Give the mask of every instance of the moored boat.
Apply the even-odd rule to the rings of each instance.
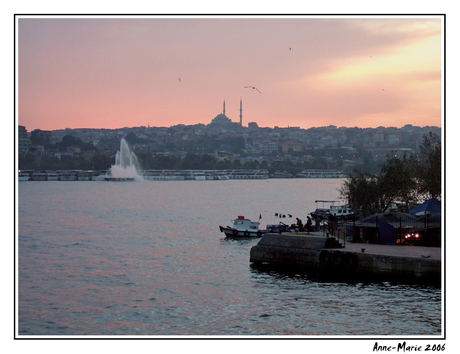
[[[62,181],[74,181],[76,180],[76,176],[75,172],[66,170],[62,171],[60,173],[59,179]]]
[[[40,171],[38,172],[33,172],[32,176],[32,180],[35,181],[46,181],[47,179],[47,175],[45,171]]]
[[[267,228],[263,230],[259,229],[260,223],[258,222],[254,222],[249,219],[247,219],[243,216],[238,216],[237,219],[232,220],[232,226],[219,226],[220,231],[224,233],[228,237],[238,238],[245,237],[243,238],[252,237],[260,237],[267,233],[272,232],[283,232],[288,230],[288,226],[281,222],[279,225],[267,225]]]
[[[18,181],[29,181],[31,178],[30,174],[31,176],[32,171],[19,171],[18,174]]]
[[[219,226],[220,231],[224,233],[228,237],[261,237],[263,234],[269,232],[266,230],[260,230],[259,228],[260,222],[254,222],[249,219],[247,219],[243,216],[238,216],[237,219],[232,220],[232,227],[228,226],[224,227],[223,226]]]
[[[58,181],[58,173],[54,171],[49,171],[45,172],[47,173],[47,181]]]
[[[347,205],[341,205],[339,206],[331,205],[330,210],[330,215],[331,215],[340,219],[348,219],[354,217],[354,213],[352,209]]]

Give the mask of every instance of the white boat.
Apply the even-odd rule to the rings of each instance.
[[[76,176],[74,172],[70,171],[61,171],[60,178],[61,181],[74,181],[76,180]]]
[[[148,170],[146,171],[141,171],[141,174],[145,181],[146,180],[156,180],[169,181],[184,180],[184,176],[182,175],[181,175],[180,171],[168,170]]]
[[[196,171],[191,174],[195,177],[192,179],[201,181],[206,180],[206,177],[204,172],[202,171]]]
[[[47,173],[45,172],[34,172],[32,175],[32,180],[37,181],[46,181],[47,179]]]
[[[51,171],[47,171],[47,180],[50,181],[56,181],[58,180],[58,176],[57,172]]]
[[[92,178],[92,172],[90,171],[79,171],[77,177],[78,181],[90,181]]]
[[[228,179],[268,179],[268,170],[254,170],[240,169],[237,169],[233,170],[226,170],[226,174]]]
[[[301,171],[303,172],[297,174],[297,177],[302,178],[346,178],[346,175],[342,172],[338,171],[320,170],[316,170],[308,169],[308,170]]]
[[[254,222],[249,219],[247,219],[243,216],[238,216],[238,219],[231,220],[233,226],[218,226],[221,232],[225,233],[226,237],[237,238],[260,237],[267,233],[276,233],[289,232],[290,230],[289,226],[281,222],[278,224],[271,224],[266,226],[266,229],[263,230],[259,229],[260,223],[258,222]]]
[[[18,174],[18,181],[29,181],[31,179],[30,176],[29,172],[21,171],[19,171]]]
[[[243,216],[238,216],[237,219],[232,220],[232,227],[228,226],[224,227],[223,226],[219,226],[220,231],[224,233],[228,237],[261,237],[263,234],[269,232],[266,230],[260,230],[259,228],[260,222],[254,222],[249,219],[247,219]]]
[[[354,213],[351,208],[346,205],[337,206],[333,205],[331,205],[330,208],[330,213],[333,217],[334,216],[341,218],[345,218],[350,217],[354,215]]]

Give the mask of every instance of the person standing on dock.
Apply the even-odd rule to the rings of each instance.
[[[303,230],[303,225],[302,221],[298,218],[296,218],[297,221],[296,226],[300,232],[301,231]]]
[[[306,229],[307,232],[311,232],[312,230],[312,221],[310,217],[311,216],[307,216]]]

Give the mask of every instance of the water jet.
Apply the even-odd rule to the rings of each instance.
[[[111,166],[109,171],[110,175],[105,177],[105,181],[141,181],[143,180],[142,176],[138,174],[139,166],[137,157],[134,153],[129,147],[128,144],[124,138],[122,138],[120,144],[120,150],[116,153],[115,160],[115,164]]]

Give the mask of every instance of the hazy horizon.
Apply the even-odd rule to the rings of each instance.
[[[203,123],[185,124],[179,123],[174,125],[166,126],[127,126],[110,128],[98,127],[79,127],[69,128],[69,127],[53,129],[47,129],[35,128],[41,130],[63,130],[70,129],[74,130],[87,129],[99,129],[116,130],[123,129],[146,128],[169,128],[180,125],[190,126],[199,125],[201,124],[206,126],[210,123]],[[410,124],[407,124],[400,127],[390,126],[363,127],[353,126],[337,126],[336,125],[337,129],[343,128],[348,129],[352,129],[356,128],[359,129],[373,129],[382,128],[387,129],[391,128],[400,129],[404,128],[407,125],[411,125],[415,127],[421,128],[432,127],[439,128],[443,128],[441,126],[431,125],[433,126],[427,125],[422,126]],[[326,128],[332,125],[328,125],[307,127],[306,128],[295,126],[283,126],[267,127],[258,125],[258,128],[266,128],[273,129],[278,128],[282,129],[287,128],[298,128],[307,130],[310,129]],[[29,132],[33,131],[25,126],[26,130]],[[243,126],[243,128],[248,128],[247,126]],[[232,123],[238,123],[237,121]]]

